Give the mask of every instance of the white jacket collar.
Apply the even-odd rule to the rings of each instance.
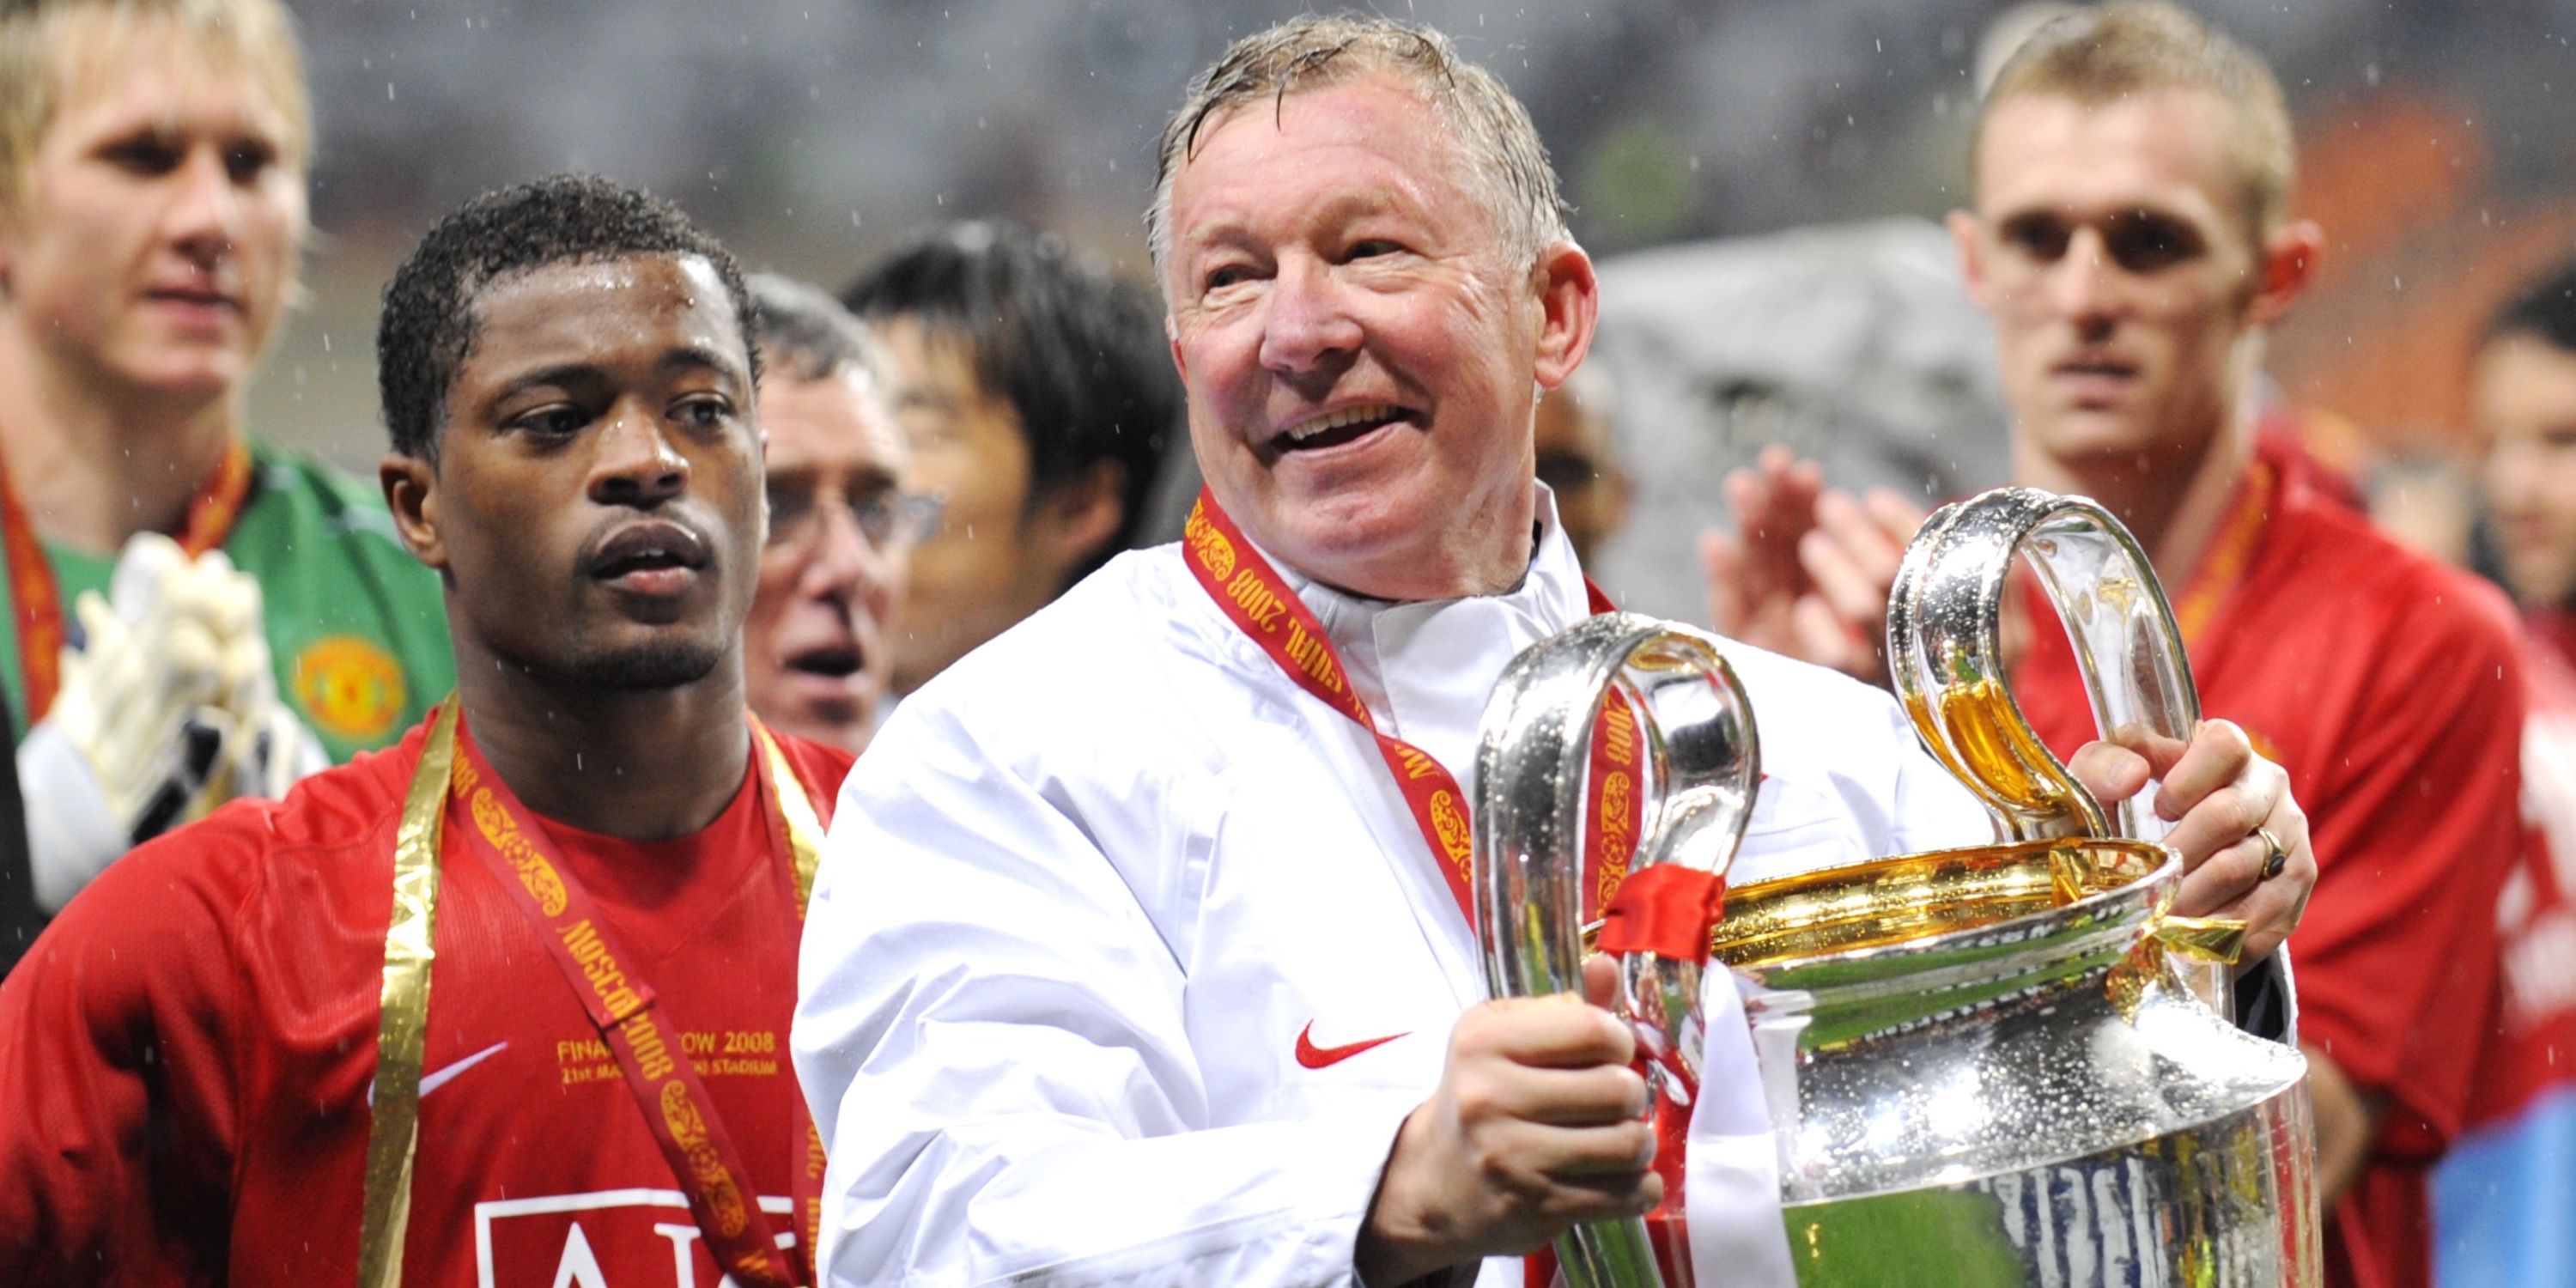
[[[1522,650],[1578,622],[1590,612],[1583,572],[1558,520],[1551,492],[1538,484],[1535,510],[1539,531],[1528,572],[1517,587],[1505,593],[1444,600],[1400,602],[1372,599],[1332,588],[1273,558],[1285,581],[1315,613],[1343,661],[1348,676],[1384,732],[1419,747],[1451,771],[1470,793],[1477,727],[1485,703],[1509,662]]]

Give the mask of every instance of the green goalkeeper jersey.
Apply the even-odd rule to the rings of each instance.
[[[372,487],[312,460],[253,444],[251,489],[222,548],[233,563],[259,583],[278,690],[298,718],[316,734],[336,764],[357,752],[390,744],[453,687],[455,677],[438,578],[401,545],[381,498]],[[106,595],[116,560],[45,544],[66,607],[86,591]],[[17,735],[24,737],[27,709],[14,603],[0,618],[9,664],[0,669]]]

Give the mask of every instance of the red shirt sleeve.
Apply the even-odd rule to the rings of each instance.
[[[2496,946],[2492,909],[2519,846],[2520,741],[2523,718],[2521,663],[2510,626],[2459,584],[2419,582],[2420,605],[2377,641],[2371,684],[2341,747],[2329,748],[2306,803],[2322,873],[2310,906],[2292,941],[2304,1044],[2321,1049],[2361,1087],[2389,1097],[2377,1147],[2383,1155],[2424,1160],[2439,1152],[2459,1127],[2494,982]]]
[[[143,846],[113,865],[69,904],[0,987],[0,1155],[0,1284],[200,1283],[224,1281],[230,1186],[240,1102],[231,1040],[244,998],[230,931],[253,896],[260,869],[251,812],[237,810]]]

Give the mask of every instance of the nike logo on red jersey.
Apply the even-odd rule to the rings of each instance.
[[[423,1076],[419,1084],[418,1093],[424,1097],[465,1071],[491,1057],[498,1054],[508,1046],[508,1041],[504,1040]]]
[[[1295,1050],[1295,1057],[1299,1065],[1310,1070],[1320,1070],[1407,1035],[1408,1031],[1338,1046],[1318,1047],[1311,1040],[1312,1020],[1298,1035]]]
[[[416,1096],[425,1097],[470,1068],[499,1053],[508,1046],[508,1041],[504,1040],[424,1075],[417,1084]],[[375,1084],[371,1077],[367,1092],[367,1102],[372,1108]]]

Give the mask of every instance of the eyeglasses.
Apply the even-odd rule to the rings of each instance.
[[[842,506],[862,536],[877,550],[897,550],[915,545],[933,529],[945,504],[940,496],[902,491],[888,484],[853,494],[837,486],[818,487],[808,484],[771,481],[766,488],[770,515],[767,546],[774,549],[805,544],[820,537],[832,506]]]

